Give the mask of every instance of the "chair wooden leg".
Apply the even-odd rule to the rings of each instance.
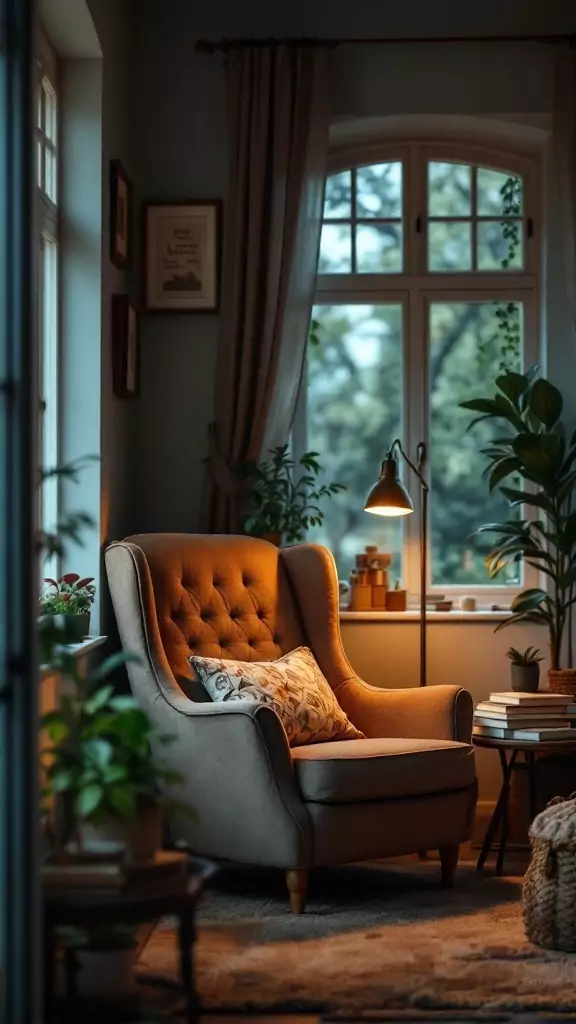
[[[441,883],[443,888],[453,888],[455,873],[459,858],[459,845],[453,846],[440,847],[439,851],[441,863]]]
[[[290,904],[292,913],[297,914],[301,914],[304,912],[306,900],[306,894],[309,872],[307,869],[294,869],[286,871],[286,879],[290,897]]]

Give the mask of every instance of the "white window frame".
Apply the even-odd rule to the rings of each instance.
[[[366,274],[331,273],[317,275],[315,305],[402,302],[405,310],[403,377],[402,439],[408,453],[413,456],[421,439],[429,446],[429,408],[427,314],[429,304],[434,301],[517,300],[524,303],[524,363],[526,367],[539,361],[540,231],[540,168],[537,160],[486,145],[457,144],[452,141],[415,140],[401,145],[381,144],[339,149],[330,155],[328,173],[332,174],[363,165],[401,160],[404,164],[403,201],[403,238],[404,268],[402,273]],[[523,179],[524,266],[522,270],[446,272],[427,271],[427,165],[430,160],[451,161],[518,173]],[[407,469],[406,481],[415,505],[415,514],[403,519],[403,582],[412,597],[419,593],[419,538],[420,496],[418,484]],[[474,594],[482,604],[506,605],[522,588],[541,585],[540,573],[524,564],[522,582],[519,586],[432,585],[429,564],[428,569],[428,590],[456,598],[464,594]],[[294,432],[295,446],[299,452],[306,447],[306,377],[304,373]],[[382,438],[382,453],[392,438]]]
[[[54,109],[51,130],[46,132],[36,123],[37,152],[40,156],[37,178],[37,197],[36,242],[38,277],[38,321],[40,364],[39,370],[40,430],[39,458],[41,469],[53,469],[58,465],[60,452],[60,417],[59,402],[60,352],[60,261],[59,244],[60,238],[58,200],[59,190],[59,134],[58,69],[57,56],[44,32],[40,30],[36,72],[36,101],[38,105],[41,90],[45,89],[53,99]],[[51,477],[42,485],[39,503],[41,529],[54,532],[59,518],[59,485],[57,477]],[[54,558],[45,562],[41,569],[42,576],[59,576],[59,560]],[[54,158],[55,170],[51,183],[46,182],[46,167],[45,154],[48,150]]]

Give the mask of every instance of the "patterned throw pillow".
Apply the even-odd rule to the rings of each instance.
[[[280,717],[291,746],[330,741],[366,738],[351,723],[339,705],[330,686],[322,673],[309,647],[300,647],[273,662],[238,662],[190,655],[189,662],[213,701],[250,700],[270,706]]]

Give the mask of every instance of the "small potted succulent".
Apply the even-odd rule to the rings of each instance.
[[[163,794],[162,790],[180,785],[184,777],[163,765],[156,755],[160,746],[170,743],[171,737],[157,734],[145,713],[131,696],[117,696],[111,684],[89,689],[78,683],[75,695],[62,697],[61,707],[44,715],[41,723],[50,744],[41,752],[46,782],[44,794],[48,799],[61,801],[61,818],[65,820],[64,838],[69,850],[101,856],[121,857],[131,862],[151,859],[162,844],[163,812],[176,810],[191,813],[190,809]]]
[[[518,692],[533,693],[538,691],[540,669],[539,664],[543,659],[538,648],[528,647],[523,653],[514,648],[510,647],[506,654],[511,663],[511,684],[512,690]]]
[[[44,578],[45,589],[40,601],[41,614],[55,619],[58,625],[63,628],[67,641],[71,643],[79,643],[89,634],[91,606],[94,602],[96,590],[91,577],[81,578],[77,573],[68,573],[58,579]]]

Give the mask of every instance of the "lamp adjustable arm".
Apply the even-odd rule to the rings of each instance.
[[[423,489],[427,494],[429,491],[429,486],[422,473],[422,470],[426,462],[427,456],[427,450],[424,442],[419,442],[417,446],[417,465],[414,464],[407,455],[402,446],[400,439],[395,438],[387,454],[387,457],[393,457],[396,449],[418,478]]]

